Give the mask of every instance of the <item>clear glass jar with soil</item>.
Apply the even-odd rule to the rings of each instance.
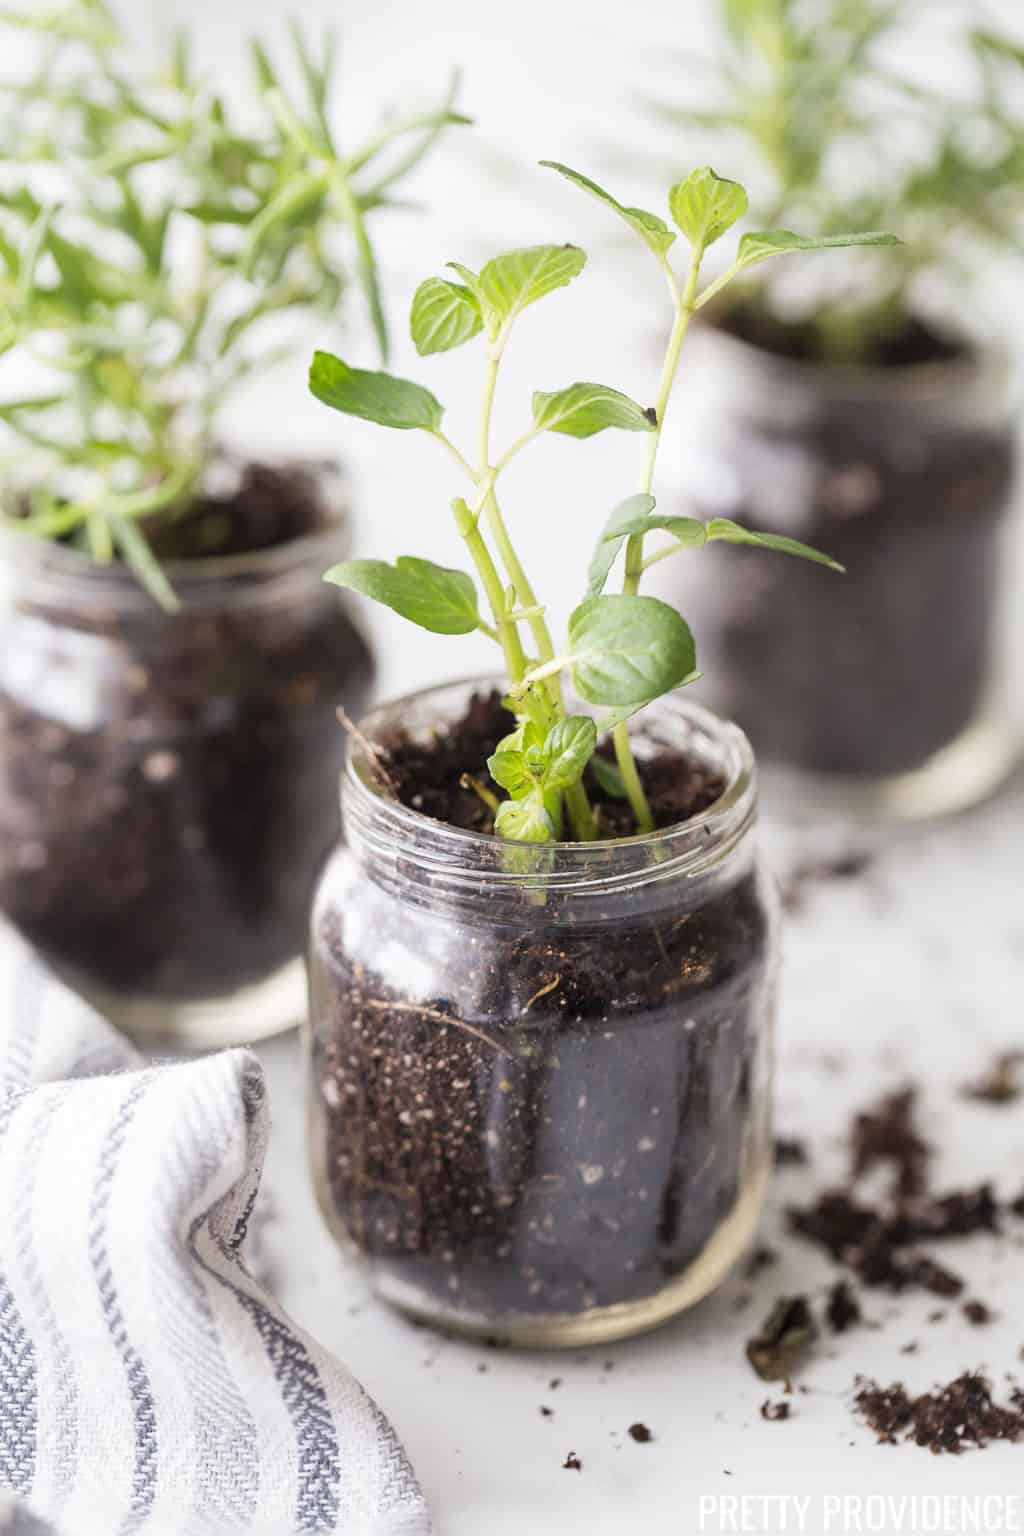
[[[748,732],[773,793],[808,807],[914,820],[963,808],[994,790],[1011,768],[1018,747],[1001,675],[1005,534],[1013,504],[1017,443],[1008,364],[999,352],[961,349],[914,330],[887,360],[865,367],[829,365],[751,341],[742,313],[723,325],[696,327],[679,397],[686,466],[682,500],[671,508],[704,518],[726,516],[752,529],[787,534],[826,551],[846,566],[846,575],[829,578],[807,563],[715,543],[695,557],[679,554],[650,570],[648,589],[683,609],[700,639],[703,680],[695,695]],[[767,340],[781,347],[788,334],[771,332]]]
[[[621,801],[599,806],[609,841],[544,845],[503,842],[483,830],[488,814],[471,788],[458,788],[463,769],[487,781],[486,757],[510,723],[490,685],[463,683],[404,698],[370,716],[353,746],[341,793],[345,840],[325,869],[314,904],[310,961],[309,1085],[311,1155],[320,1207],[339,1242],[367,1262],[378,1294],[414,1315],[455,1329],[530,1345],[574,1345],[620,1338],[663,1322],[716,1287],[755,1233],[768,1177],[772,1040],[777,950],[775,897],[757,861],[755,764],[743,733],[676,695],[649,708],[636,735],[642,770],[660,828],[651,835],[614,836]],[[367,738],[388,748],[385,785],[364,745]]]
[[[345,752],[336,706],[359,712],[367,704],[373,664],[366,643],[321,573],[347,547],[347,499],[340,475],[321,466],[246,467],[224,463],[175,534],[177,558],[164,563],[182,610],[164,613],[123,566],[98,566],[77,552],[10,534],[4,535],[0,641],[0,908],[118,1026],[136,1037],[202,1047],[258,1037],[298,1023],[305,1010],[303,955],[311,890],[337,834],[337,778]],[[226,539],[233,552],[203,555]]]

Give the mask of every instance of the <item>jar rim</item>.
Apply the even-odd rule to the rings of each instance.
[[[331,459],[244,458],[238,460],[241,469],[248,466],[301,472],[313,481],[315,498],[325,517],[320,527],[270,546],[237,553],[162,561],[162,569],[185,610],[219,599],[223,587],[230,586],[236,595],[277,597],[283,584],[317,566],[322,568],[347,555],[352,542],[348,472]],[[129,612],[144,610],[174,622],[179,615],[158,608],[135,574],[122,561],[100,564],[84,553],[61,544],[17,532],[16,528],[0,526],[0,560],[8,567],[43,578],[48,592],[71,601],[86,599]],[[219,454],[210,464],[213,471],[231,457]]]
[[[650,832],[589,842],[517,843],[487,833],[453,827],[389,797],[374,771],[360,737],[372,741],[374,733],[393,720],[407,721],[426,705],[463,700],[472,692],[504,689],[503,677],[486,675],[464,678],[408,693],[380,704],[358,724],[359,735],[351,739],[341,783],[342,812],[349,846],[384,865],[400,857],[418,870],[432,887],[513,893],[537,888],[566,895],[599,897],[639,885],[704,875],[725,861],[755,824],[757,805],[757,778],[754,752],[742,729],[676,692],[658,700],[644,711],[647,738],[664,741],[664,735],[650,736],[658,724],[701,748],[703,756],[725,774],[725,788],[710,806],[682,822]],[[523,850],[520,868],[510,868],[507,849]]]

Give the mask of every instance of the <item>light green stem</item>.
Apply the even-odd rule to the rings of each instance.
[[[694,310],[702,250],[696,249],[693,254],[685,286],[680,293],[673,278],[671,285],[675,309],[674,321],[663,364],[656,403],[656,426],[649,436],[639,492],[650,494],[667,411],[683,345]],[[623,721],[615,729],[613,738],[616,760],[639,832],[654,831],[655,822],[636,765],[629,734],[628,722]],[[631,535],[627,542],[623,592],[633,596],[638,592],[644,567],[643,547],[644,535]]]
[[[521,682],[527,671],[527,661],[516,624],[509,621],[505,613],[505,594],[501,578],[479,529],[477,519],[463,500],[459,499],[453,505],[457,526],[476,567],[495,620],[496,636],[503,650],[511,682],[516,685]]]
[[[483,394],[479,434],[479,475],[482,484],[491,483],[484,502],[484,516],[503,566],[515,590],[516,603],[530,612],[527,621],[542,663],[550,662],[555,657],[555,650],[543,607],[539,602],[505,525],[493,486],[494,471],[490,463],[490,427],[500,354],[489,352]],[[573,828],[579,841],[596,840],[597,829],[587,795],[580,781],[566,792],[566,802]],[[565,706],[560,681],[557,677],[548,682],[543,690],[552,722],[565,717]],[[502,619],[518,632],[516,624],[503,611]]]

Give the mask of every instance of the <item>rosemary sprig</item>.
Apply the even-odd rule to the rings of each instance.
[[[0,194],[0,349],[14,349],[48,377],[38,394],[0,404],[0,428],[10,447],[1,509],[8,525],[26,534],[69,542],[100,562],[124,558],[156,601],[173,609],[175,597],[148,545],[145,525],[177,516],[202,480],[224,403],[249,375],[268,369],[280,354],[280,318],[294,311],[333,315],[354,281],[364,296],[382,359],[389,343],[369,224],[448,124],[468,121],[453,110],[451,88],[436,109],[396,121],[350,152],[339,141],[334,112],[336,47],[329,33],[315,50],[295,22],[290,29],[294,85],[262,42],[252,43],[253,92],[237,109],[193,65],[187,33],[179,33],[156,68],[130,48],[105,0],[69,0],[36,13],[4,13],[2,20],[33,32],[36,58],[24,78],[1,85],[0,149],[11,171]]]
[[[955,0],[945,5],[904,0],[716,0],[720,25],[712,57],[680,65],[681,98],[652,104],[687,155],[713,134],[716,151],[744,168],[757,218],[766,224],[793,223],[820,236],[859,227],[900,227],[903,244],[883,259],[857,259],[831,269],[835,282],[796,292],[775,272],[762,287],[768,307],[809,325],[816,349],[825,360],[850,363],[879,356],[907,327],[920,303],[939,304],[944,289],[952,307],[982,248],[1019,252],[1024,238],[1024,118],[1020,108],[1024,46],[993,27],[984,28],[979,0]],[[958,50],[966,67],[961,88],[934,90],[916,80],[905,63],[928,28]]]

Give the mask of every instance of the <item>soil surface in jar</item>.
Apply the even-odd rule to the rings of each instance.
[[[1008,513],[1015,466],[1014,434],[1002,421],[958,417],[955,397],[944,419],[905,401],[814,398],[812,374],[806,383],[808,407],[800,423],[759,425],[757,411],[720,422],[722,477],[737,488],[728,505],[704,505],[699,491],[687,509],[700,516],[727,515],[756,530],[786,533],[829,553],[846,567],[846,575],[762,551],[716,545],[701,553],[699,573],[673,561],[662,567],[657,592],[682,606],[697,635],[699,662],[710,680],[697,691],[749,734],[760,757],[828,774],[875,776],[906,773],[922,766],[976,722],[985,707],[993,661],[1003,526]],[[816,367],[812,334],[774,322],[750,307],[721,317],[723,327],[753,344]],[[916,324],[892,339],[872,362],[897,376],[903,366],[932,362],[949,366],[960,355],[950,343]]]
[[[267,976],[302,952],[312,883],[336,835],[337,783],[345,749],[336,706],[358,712],[366,702],[373,667],[366,643],[331,593],[311,576],[295,595],[234,602],[252,589],[224,584],[215,599],[170,617],[140,605],[107,605],[102,587],[76,605],[48,596],[44,577],[27,584],[7,615],[0,672],[0,907],[59,966],[88,986],[131,997],[184,1000],[222,995]],[[273,548],[325,528],[338,511],[325,505],[314,466],[250,467],[243,469],[233,493],[199,499],[170,530],[147,530],[161,558],[190,561]]]
[[[485,907],[472,918],[401,904],[364,880],[357,896],[320,915],[314,938],[312,1029],[318,1158],[337,1223],[379,1270],[433,1307],[471,1319],[569,1315],[655,1296],[691,1266],[735,1207],[764,1153],[768,939],[765,907],[751,875],[689,912],[635,910],[621,897],[617,911],[575,920],[569,908],[524,903],[521,918],[489,921]],[[476,696],[465,718],[426,746],[398,738],[387,742],[387,774],[405,804],[454,825],[488,831],[487,809],[458,781],[468,765],[487,784],[486,756],[513,724],[494,697]],[[716,771],[668,749],[640,765],[659,826],[673,825],[711,805],[723,789]],[[592,782],[587,785],[606,828],[629,832],[624,811]]]

